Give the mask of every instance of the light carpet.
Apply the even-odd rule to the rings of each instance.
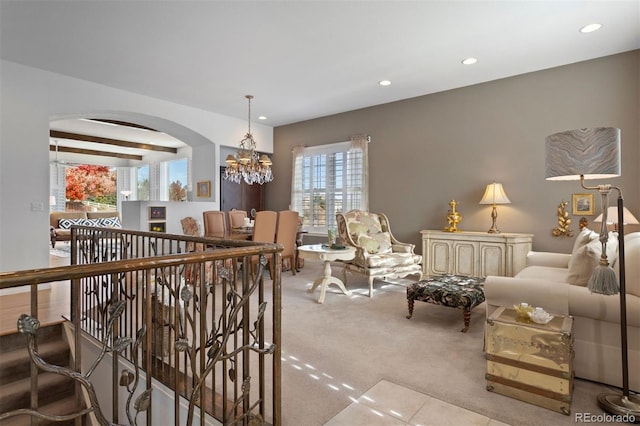
[[[575,413],[603,414],[596,404],[596,396],[609,388],[599,384],[576,379],[570,417],[565,415],[487,391],[485,379],[486,363],[482,349],[485,314],[485,305],[481,304],[472,311],[469,331],[462,334],[463,320],[461,310],[417,302],[412,319],[407,319],[406,285],[413,282],[414,277],[386,282],[375,280],[373,298],[367,297],[368,285],[365,276],[350,273],[346,287],[354,292],[352,296],[343,295],[335,286],[330,286],[324,304],[318,304],[319,288],[313,295],[307,292],[315,278],[322,274],[321,262],[308,262],[296,276],[283,271],[282,324],[282,424],[294,426],[323,425],[383,379],[499,421],[514,425],[559,425],[575,423]],[[341,276],[341,268],[334,265],[334,276]]]
[[[50,255],[58,257],[70,257],[70,244],[62,244],[58,243],[55,248],[50,248]]]

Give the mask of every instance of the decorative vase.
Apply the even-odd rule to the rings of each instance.
[[[450,225],[443,229],[448,232],[458,232],[457,225],[462,219],[462,215],[459,214],[456,210],[457,203],[454,199],[449,202],[449,206],[451,207],[447,216],[447,220]]]

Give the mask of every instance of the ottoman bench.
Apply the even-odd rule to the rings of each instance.
[[[407,296],[409,315],[405,318],[410,319],[412,315],[414,307],[414,302],[417,300],[438,305],[446,306],[463,310],[464,328],[460,331],[467,332],[470,324],[470,313],[473,308],[485,301],[483,288],[484,278],[478,277],[471,277],[456,275],[440,275],[413,283],[407,287]]]

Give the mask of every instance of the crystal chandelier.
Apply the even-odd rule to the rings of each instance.
[[[227,163],[224,178],[233,182],[239,183],[243,180],[250,185],[255,183],[262,184],[273,181],[273,175],[270,167],[272,163],[269,157],[265,154],[259,157],[255,150],[256,144],[250,129],[251,119],[251,103],[252,95],[246,95],[249,104],[248,113],[248,131],[244,138],[240,143],[240,148],[235,155],[228,155],[225,161]]]

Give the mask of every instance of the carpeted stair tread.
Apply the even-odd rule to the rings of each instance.
[[[29,376],[30,372],[29,356],[26,346],[2,354],[0,358],[0,383],[6,383],[21,379]],[[67,366],[69,362],[69,350],[66,342],[61,337],[58,341],[38,342],[38,352],[45,361],[51,364],[63,366]]]
[[[65,415],[80,411],[84,406],[80,409],[76,408],[75,396],[71,395],[63,399],[58,400],[52,403],[40,407],[39,411],[51,415]],[[2,422],[2,426],[22,426],[29,423],[30,416],[21,415],[20,416],[16,416]],[[74,421],[64,422],[55,422],[43,420],[39,420],[38,425],[74,425]]]
[[[41,404],[45,405],[73,394],[73,380],[59,374],[44,372],[38,375],[38,397]],[[29,395],[30,385],[30,376],[22,379],[0,385],[0,412],[6,412],[19,407],[28,407],[30,399]]]

